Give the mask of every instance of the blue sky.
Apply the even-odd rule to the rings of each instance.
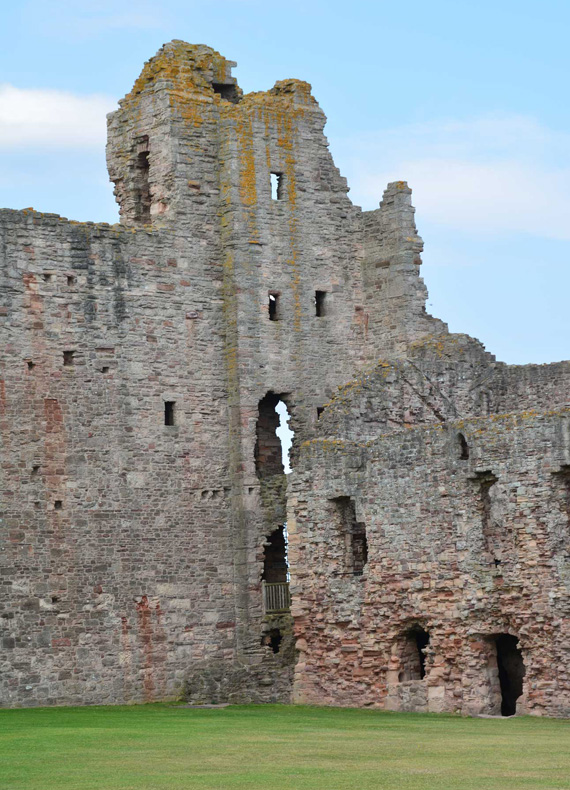
[[[105,115],[131,87],[143,64],[164,42],[174,38],[211,45],[239,64],[234,73],[244,91],[266,89],[285,76],[307,79],[328,117],[327,132],[336,163],[350,183],[352,200],[366,209],[377,207],[387,181],[405,178],[413,189],[418,228],[426,244],[422,273],[430,291],[429,310],[448,322],[452,331],[465,331],[479,338],[497,357],[511,363],[546,362],[570,357],[568,294],[570,283],[570,106],[568,100],[570,2],[481,0],[476,3],[365,0],[272,3],[268,0],[245,0],[134,2],[30,2],[3,6],[0,34],[0,206],[56,212],[73,219],[115,222],[118,217],[104,163]]]

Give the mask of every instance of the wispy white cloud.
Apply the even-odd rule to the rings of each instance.
[[[32,19],[35,25],[41,24],[45,31],[52,35],[71,34],[80,38],[90,38],[108,30],[155,29],[163,27],[170,19],[170,14],[165,7],[143,0],[125,0],[118,6],[115,0],[93,0],[88,3],[80,3],[75,0],[53,0],[42,9],[38,9],[35,4],[28,3],[26,6],[33,7],[34,13]]]
[[[499,116],[460,121],[446,121],[401,127],[376,134],[335,141],[333,147],[352,188],[351,194],[355,202],[369,208],[377,206],[387,182],[400,179],[408,181],[414,192],[414,203],[419,207],[419,218],[458,230],[483,233],[521,233],[557,239],[570,239],[570,135],[553,131],[531,118],[516,116]]]
[[[117,102],[110,97],[99,95],[82,96],[55,90],[33,89],[21,89],[8,84],[0,84],[0,148],[29,147],[81,147],[104,146],[106,137],[106,114],[115,108]]]

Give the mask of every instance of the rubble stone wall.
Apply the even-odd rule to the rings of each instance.
[[[195,702],[290,701],[297,640],[296,698],[322,703],[439,709],[496,710],[498,663],[488,640],[491,627],[519,633],[528,665],[524,703],[533,712],[561,712],[566,704],[562,693],[556,709],[554,686],[565,683],[560,640],[538,655],[538,628],[560,627],[564,555],[545,554],[547,579],[536,601],[538,550],[551,551],[550,529],[565,547],[562,505],[567,479],[558,450],[566,430],[570,364],[511,368],[497,362],[474,339],[454,334],[425,312],[426,290],[419,273],[422,247],[406,182],[389,183],[379,209],[365,213],[352,204],[323,132],[326,118],[304,81],[288,79],[263,92],[244,95],[231,72],[235,64],[208,47],[173,40],[152,58],[108,122],[107,162],[120,210],[121,225],[78,223],[32,210],[0,210],[0,704],[8,706],[146,701],[183,696]],[[275,554],[286,517],[292,528],[291,564],[296,624],[288,613],[264,614],[261,585],[266,548]],[[477,557],[477,522],[503,518],[525,538],[513,565],[500,544],[502,576]],[[279,462],[273,407],[280,399],[287,405],[295,435],[293,489]],[[457,464],[455,430],[489,454],[481,469]],[[543,498],[557,486],[558,505],[547,515]],[[520,475],[524,491],[518,511],[511,492]],[[469,528],[469,537],[447,545],[447,538]],[[429,626],[429,651],[416,651]],[[503,412],[520,412],[523,423],[500,417]],[[499,586],[509,590],[509,605],[500,599]],[[440,553],[421,558],[420,546]],[[341,555],[352,575],[341,575]],[[478,682],[495,690],[478,693]]]
[[[495,638],[502,633],[518,638],[524,664],[523,692],[515,704],[518,713],[570,716],[570,554],[569,533],[570,409],[542,412],[524,410],[487,416],[444,419],[418,397],[414,400],[404,382],[415,366],[406,365],[397,373],[382,366],[371,375],[366,396],[360,381],[346,387],[324,412],[321,437],[305,443],[290,486],[289,521],[293,606],[299,660],[296,668],[294,700],[301,702],[379,707],[388,709],[501,715],[501,703]],[[562,393],[568,374],[567,364],[498,370],[500,386],[508,382],[516,393],[516,378],[523,373],[522,389],[543,405],[552,392]],[[357,521],[365,526],[369,559],[361,576],[347,568],[345,536],[339,530],[333,507],[340,496],[354,499]],[[412,636],[419,627],[430,635],[425,655],[425,677],[410,677],[406,669]],[[374,439],[362,403],[371,399],[385,419]],[[470,392],[469,362],[455,364],[455,389]],[[432,375],[447,370],[446,393],[452,403],[455,392],[449,385],[452,365],[435,356],[429,370]],[[406,424],[396,425],[393,416],[405,406],[410,409]],[[445,401],[439,400],[435,410],[445,411]]]

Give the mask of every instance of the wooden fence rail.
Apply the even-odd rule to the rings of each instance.
[[[265,614],[284,612],[289,612],[291,603],[288,582],[278,583],[270,583],[262,582],[263,608]]]

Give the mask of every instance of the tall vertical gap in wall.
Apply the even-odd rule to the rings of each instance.
[[[501,715],[506,716],[516,715],[516,704],[523,691],[523,681],[525,674],[525,667],[517,636],[504,633],[494,637],[497,655],[497,663],[501,696]]]
[[[271,190],[271,196],[273,200],[281,200],[283,197],[283,173],[270,172]]]
[[[368,547],[365,523],[357,521],[355,500],[345,495],[333,499],[334,515],[336,522],[344,543],[344,567],[342,572],[357,576],[362,575],[368,559]]]
[[[151,198],[150,185],[149,138],[145,135],[138,139],[137,144],[137,153],[135,163],[135,172],[134,177],[135,193],[134,197],[135,201],[134,211],[135,219],[140,224],[150,224],[151,220]]]
[[[554,473],[554,479],[557,480],[562,489],[563,505],[568,523],[569,531],[570,529],[570,465],[563,465],[561,469]]]
[[[492,500],[491,489],[499,479],[490,471],[485,471],[477,474],[476,478],[479,488],[479,507],[481,516],[482,532],[486,551],[494,555],[493,546],[495,542],[494,527],[492,520]],[[495,565],[501,564],[501,558],[494,556]]]

